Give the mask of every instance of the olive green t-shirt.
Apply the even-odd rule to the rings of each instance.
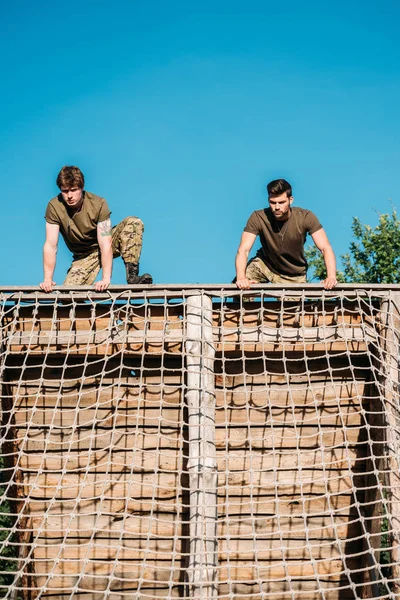
[[[281,222],[275,219],[270,208],[254,211],[249,218],[244,230],[260,237],[262,247],[258,254],[273,273],[291,276],[304,275],[307,269],[307,263],[304,253],[304,246],[307,234],[311,235],[323,227],[315,214],[308,210],[293,206],[288,220]]]
[[[47,206],[45,217],[47,223],[59,225],[61,233],[67,246],[74,256],[74,258],[81,258],[88,255],[98,248],[97,235],[97,224],[108,219],[111,213],[105,199],[87,191],[83,191],[83,203],[81,209],[77,212],[73,213],[64,202],[61,194],[50,200]]]

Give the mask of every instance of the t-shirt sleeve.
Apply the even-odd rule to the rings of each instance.
[[[61,222],[59,217],[55,209],[51,203],[52,202],[49,202],[46,209],[45,215],[45,219],[47,223],[52,224],[61,225]]]
[[[100,200],[100,208],[97,220],[98,223],[106,220],[110,217],[111,213],[106,200],[102,197]]]
[[[244,228],[244,231],[247,232],[251,233],[255,235],[258,235],[260,230],[258,220],[256,213],[257,212],[253,212],[250,216]]]
[[[318,230],[322,229],[322,226],[319,220],[315,214],[308,210],[305,216],[305,227],[307,232],[311,235],[318,231]]]

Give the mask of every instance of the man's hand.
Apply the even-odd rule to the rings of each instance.
[[[251,284],[258,283],[254,280],[250,280],[245,277],[236,280],[236,286],[240,289],[250,289],[251,285]]]
[[[51,280],[49,281],[45,280],[45,281],[40,283],[40,287],[43,291],[47,292],[51,292],[53,290],[53,286],[57,285],[56,284],[55,282]]]
[[[336,277],[328,277],[322,282],[323,284],[325,289],[329,290],[335,287],[337,283],[337,281]]]
[[[95,283],[95,290],[99,292],[106,290],[109,287],[110,283],[110,279],[104,278],[103,276],[103,279]]]

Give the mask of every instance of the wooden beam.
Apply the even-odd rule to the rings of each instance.
[[[190,597],[199,600],[211,600],[218,596],[217,580],[217,556],[218,552],[217,523],[218,514],[217,507],[217,464],[215,442],[215,402],[214,379],[214,353],[212,327],[212,300],[204,295],[188,298],[186,339],[187,367],[187,394],[189,433],[189,452],[188,469],[190,485],[190,553],[188,569],[189,591]]]
[[[400,409],[399,405],[400,401],[400,380],[399,375],[400,361],[400,293],[396,292],[382,302],[383,342],[383,356],[386,360],[383,365],[385,383],[384,388],[387,417],[387,447],[389,462],[387,489],[389,501],[388,505],[389,535],[391,539],[391,552],[393,587],[393,594],[400,594]]]

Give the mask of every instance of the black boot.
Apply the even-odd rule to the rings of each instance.
[[[146,273],[140,276],[138,275],[139,271],[139,263],[126,263],[126,276],[128,284],[153,284],[153,279],[150,274]]]

